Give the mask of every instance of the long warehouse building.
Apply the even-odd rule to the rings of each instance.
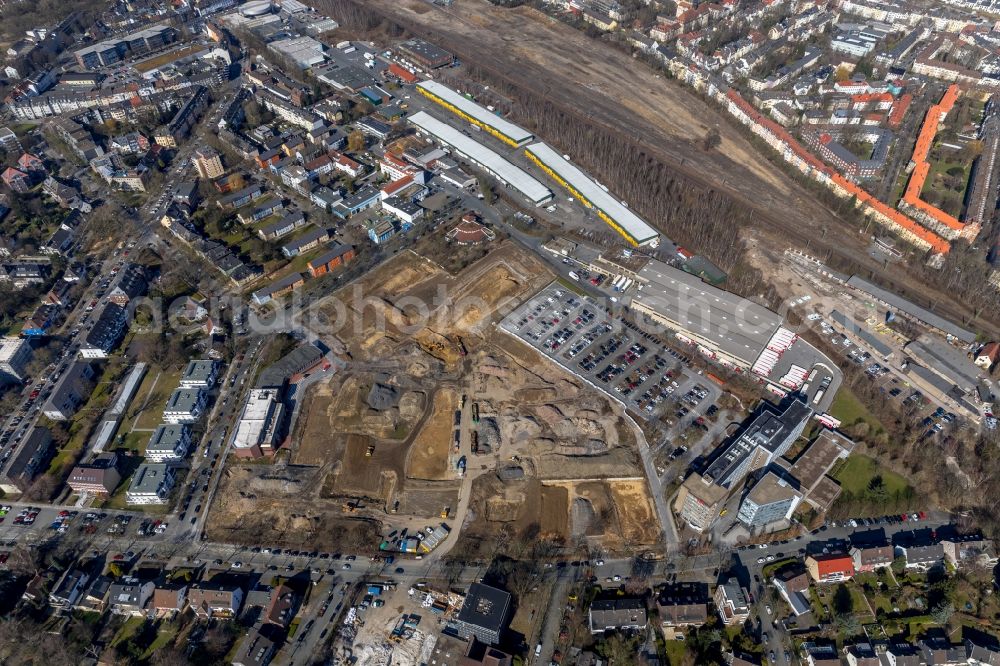
[[[779,315],[764,307],[729,292],[710,286],[697,277],[657,260],[651,260],[637,274],[638,290],[631,302],[632,308],[675,330],[679,339],[698,344],[720,359],[744,369],[751,368],[779,330],[782,320]]]
[[[962,342],[970,344],[977,339],[976,333],[970,330],[957,325],[938,315],[906,299],[876,285],[854,274],[847,280],[847,285],[852,288],[866,293],[887,306],[896,310],[906,316],[954,337]]]
[[[451,147],[456,152],[489,173],[506,186],[512,187],[520,192],[530,201],[536,205],[540,205],[552,199],[553,193],[546,186],[499,154],[469,137],[460,131],[425,112],[421,111],[409,117],[409,121],[417,127],[442,143]]]
[[[519,147],[526,144],[534,138],[531,133],[515,124],[508,121],[446,86],[434,81],[422,81],[415,86],[420,93],[464,119],[496,137],[502,141],[514,147]]]
[[[652,227],[630,210],[584,172],[545,143],[535,143],[525,149],[527,156],[552,178],[585,204],[595,209],[600,218],[620,234],[632,245],[639,246],[657,247],[659,243],[659,234]]]

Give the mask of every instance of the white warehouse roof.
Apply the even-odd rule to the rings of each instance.
[[[473,120],[494,130],[519,146],[533,138],[532,134],[523,128],[500,117],[455,91],[437,82],[428,80],[419,82],[416,87],[423,93],[427,93],[454,107],[459,112],[468,116]]]
[[[658,232],[595,182],[587,174],[545,143],[535,143],[526,148],[529,157],[533,156],[543,166],[548,168],[558,178],[575,191],[578,196],[583,198],[609,218],[618,231],[638,245],[650,245],[655,247],[658,243],[659,237]]]
[[[711,286],[697,277],[657,260],[650,260],[637,274],[641,287],[632,300],[632,306],[658,315],[679,331],[694,338],[697,342],[742,362],[749,368],[765,349],[783,321],[779,315],[764,307],[730,292]]]
[[[269,47],[283,54],[304,68],[322,63],[326,60],[323,44],[308,36],[303,36],[275,41],[269,44]]]
[[[409,121],[425,132],[451,147],[456,151],[489,172],[505,184],[515,188],[536,205],[548,201],[554,195],[548,188],[525,171],[513,164],[504,157],[469,137],[460,131],[425,112],[421,111],[409,117]]]

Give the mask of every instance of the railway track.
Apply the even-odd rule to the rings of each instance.
[[[591,82],[575,80],[571,72],[560,72],[558,63],[546,71],[526,58],[517,59],[512,37],[497,34],[506,48],[494,49],[483,35],[484,26],[465,18],[457,7],[430,6],[430,12],[445,14],[448,19],[426,24],[422,14],[411,15],[404,2],[338,0],[373,11],[387,21],[403,28],[416,37],[440,44],[455,53],[469,68],[479,69],[501,96],[514,97],[504,86],[547,103],[569,119],[613,136],[660,162],[682,181],[708,192],[722,193],[753,212],[753,231],[778,247],[795,246],[821,257],[837,257],[858,272],[884,276],[897,284],[906,283],[909,296],[919,301],[927,299],[938,303],[939,313],[968,324],[971,310],[921,281],[902,266],[893,266],[893,275],[867,253],[868,237],[847,225],[836,212],[817,201],[809,192],[782,174],[788,184],[784,192],[735,161],[721,161],[717,155],[702,155],[691,142],[669,134],[668,130],[649,119],[636,116]],[[731,117],[695,99],[705,106],[705,122],[716,123],[730,141],[748,143],[733,127]],[[511,106],[514,119],[532,128],[535,123],[516,102]],[[594,156],[592,174],[606,181],[599,156]],[[980,326],[997,329],[996,323],[979,320]],[[599,57],[600,53],[581,54],[580,59]],[[595,42],[594,51],[609,48]],[[670,235],[662,223],[656,225]],[[677,94],[691,95],[686,89]]]
[[[726,169],[712,161],[691,159],[691,144],[668,137],[641,120],[607,107],[606,97],[599,87],[581,81],[575,86],[557,86],[545,82],[552,77],[552,72],[539,72],[533,64],[522,61],[514,63],[487,56],[483,51],[483,45],[455,31],[444,33],[444,29],[431,29],[419,23],[408,22],[405,27],[416,36],[431,41],[442,41],[466,63],[487,73],[498,80],[556,106],[561,113],[572,118],[583,126],[595,126],[657,158],[688,182],[705,189],[724,193],[748,208],[755,210],[755,217],[779,229],[784,240],[793,240],[804,247],[822,245],[818,232],[823,224],[844,226],[832,211],[823,208],[826,219],[816,219],[817,226],[810,231],[801,224],[803,209],[814,204],[795,193],[786,204],[798,208],[797,224],[789,224],[789,217],[776,214],[772,206],[781,203],[773,193],[760,191],[768,185],[755,176],[736,163],[730,163]],[[858,238],[847,238],[835,234],[836,242],[826,243],[822,249],[842,253],[846,242],[861,254],[867,244]],[[483,29],[460,15],[454,7],[438,7],[434,10],[447,14],[455,23],[465,26],[471,35]],[[389,13],[376,2],[367,4],[391,21],[406,21],[397,13]],[[579,92],[586,89],[590,104],[584,104],[579,95],[568,99],[565,91]],[[512,110],[517,119],[530,126],[534,124],[514,106]],[[659,134],[663,141],[655,144],[647,142],[648,136]],[[580,111],[580,106],[587,106],[589,112]],[[646,127],[637,128],[637,119]]]

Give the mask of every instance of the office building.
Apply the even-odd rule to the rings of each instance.
[[[769,470],[749,490],[741,503],[737,518],[750,530],[762,530],[773,524],[789,519],[802,498],[802,493],[792,487],[786,479]]]
[[[255,388],[250,391],[233,436],[233,448],[237,457],[256,458],[271,454],[280,444],[283,426],[284,407],[280,401],[278,388]]]
[[[500,643],[512,615],[512,598],[509,592],[481,583],[473,583],[455,620],[455,624],[459,635],[463,638],[473,637],[489,645]]]
[[[676,511],[695,530],[702,531],[709,527],[718,515],[721,506],[730,493],[738,488],[750,472],[765,468],[785,453],[803,431],[813,412],[802,401],[794,400],[782,412],[777,414],[771,407],[765,407],[737,436],[721,446],[713,453],[711,462],[701,474],[695,473],[689,476],[682,485],[674,505]]]
[[[114,492],[121,480],[121,476],[118,467],[118,453],[110,452],[101,454],[89,463],[83,463],[75,466],[67,479],[67,483],[74,493],[98,496],[105,496]]]

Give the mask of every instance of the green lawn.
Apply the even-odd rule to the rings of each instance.
[[[129,617],[123,624],[119,630],[111,640],[111,646],[114,647],[136,634],[145,622],[145,618],[141,617]]]
[[[856,584],[849,584],[849,589],[851,593],[853,610],[855,615],[859,615],[870,616],[870,615],[863,590]]]
[[[787,565],[799,561],[795,558],[785,558],[768,564],[762,569],[762,575],[765,580],[769,580],[777,570]]]
[[[125,419],[130,429],[132,422],[140,412],[144,403],[160,373],[154,368],[147,369],[147,371],[140,386],[137,391],[125,414]]]
[[[673,640],[675,641],[665,641],[665,648],[668,664],[670,666],[679,666],[683,663],[687,653],[687,649],[685,641]]]
[[[860,454],[852,454],[836,469],[831,474],[841,485],[844,491],[857,495],[861,495],[867,490],[869,483],[874,476],[881,475],[890,497],[907,489],[910,485],[905,478],[893,472],[882,469],[874,459]]]
[[[966,190],[968,186],[971,167],[971,163],[958,161],[936,160],[932,159],[928,175],[921,193],[921,198],[926,201],[934,201],[934,194],[947,194],[955,204],[944,208],[945,212],[957,217],[961,212],[961,203],[964,199]],[[965,184],[959,192],[946,188],[942,180],[948,171],[953,168],[961,169],[962,175],[958,177]]]
[[[134,427],[141,429],[153,429],[162,422],[162,413],[165,405],[172,392],[178,387],[182,371],[178,370],[169,372],[162,372],[152,391],[145,396],[139,396],[136,400],[136,404],[145,406]]]
[[[58,474],[64,465],[82,451],[92,433],[93,428],[89,422],[94,414],[100,414],[113,395],[118,386],[117,382],[102,381],[111,371],[110,366],[105,368],[104,374],[85,405],[77,412],[70,426],[70,437],[66,444],[58,450],[50,463],[48,471],[54,474]],[[99,417],[95,425],[100,423]]]
[[[156,651],[169,645],[175,638],[179,630],[179,626],[172,622],[163,622],[157,629],[157,635],[143,656],[143,658],[150,658]]]
[[[73,458],[82,450],[86,443],[89,432],[86,428],[81,428],[72,434],[66,445],[60,448],[55,455],[49,465],[48,472],[54,474],[59,474],[63,467],[69,460]]]
[[[847,387],[841,386],[832,402],[829,413],[847,426],[861,421],[867,422],[876,431],[883,430],[882,425],[860,401]]]
[[[144,456],[147,443],[152,433],[135,431],[128,433],[122,438],[117,436],[115,441],[121,441],[115,448],[124,449],[137,452],[137,455]]]

